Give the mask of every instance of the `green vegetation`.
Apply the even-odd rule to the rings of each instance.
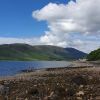
[[[3,45],[0,45],[0,60],[30,60],[28,61],[33,60],[77,60],[75,59],[84,58],[82,57],[86,56],[86,54],[82,52],[72,48],[63,48],[54,46],[44,45],[35,46],[31,46],[27,44],[7,44]]]
[[[89,61],[93,61],[100,60],[100,47],[99,49],[92,51],[87,57],[87,58]]]

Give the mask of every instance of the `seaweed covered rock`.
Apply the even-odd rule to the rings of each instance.
[[[28,93],[30,95],[35,96],[39,96],[39,92],[38,89],[34,88],[35,89],[31,89]]]
[[[76,84],[79,85],[87,85],[88,79],[80,75],[73,77],[71,81],[71,82]]]

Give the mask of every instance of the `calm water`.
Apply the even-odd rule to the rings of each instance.
[[[0,76],[9,76],[7,75],[11,76],[9,75],[14,75],[21,71],[22,70],[32,68],[38,69],[43,68],[59,67],[65,67],[71,64],[69,63],[71,62],[63,61],[0,61]]]

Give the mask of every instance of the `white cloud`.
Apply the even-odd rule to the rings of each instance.
[[[4,37],[0,37],[0,44],[5,44],[6,42],[6,44],[19,43],[23,43],[32,45],[36,45],[40,43],[38,40],[40,39],[34,38],[12,38]]]
[[[46,20],[49,24],[49,26],[55,25],[59,28],[63,31],[67,32],[71,32],[75,31],[73,32],[89,33],[98,33],[96,32],[100,31],[100,19],[99,21],[100,17],[100,0],[77,0],[77,3],[72,2],[72,1],[67,4],[57,4],[51,3],[47,5],[43,8],[39,10],[33,11],[33,17],[40,21],[42,20]],[[51,28],[50,29],[51,31]]]
[[[42,21],[42,20],[47,22],[48,24],[49,31],[45,32],[45,35],[40,37],[40,42],[44,44],[48,44],[60,46],[66,47],[70,46],[75,47],[81,50],[85,51],[89,51],[98,47],[99,47],[100,43],[99,41],[100,35],[100,0],[77,0],[77,3],[71,1],[67,4],[62,4],[50,3],[41,9],[39,10],[33,11],[32,16],[38,20],[38,21]],[[97,41],[94,41],[88,40],[90,37],[91,39],[91,35],[98,39],[98,43]],[[73,38],[78,35],[81,34],[79,38]],[[84,39],[82,39],[82,37],[86,37]],[[95,36],[98,35],[98,37]],[[87,38],[87,40],[85,39],[86,38]],[[90,47],[87,46],[89,45]]]

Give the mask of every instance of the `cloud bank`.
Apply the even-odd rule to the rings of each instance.
[[[72,1],[71,1],[67,4],[62,4],[50,3],[41,9],[39,10],[33,11],[33,15],[32,13],[33,18],[35,18],[39,21],[46,21],[48,24],[48,28],[49,30],[45,32],[45,35],[40,37],[40,41],[45,44],[57,45],[58,46],[69,47],[69,46],[78,48],[82,50],[87,51],[97,48],[100,46],[100,10],[100,0],[77,0],[77,2],[76,3]],[[94,39],[90,38],[92,37],[96,38]],[[97,39],[98,39],[98,41],[94,40]],[[84,37],[84,39],[81,38]],[[78,37],[79,36],[81,37]],[[88,47],[89,46],[91,47]]]
[[[38,20],[36,21],[46,21],[48,26],[48,30],[45,31],[43,36],[36,38],[26,39],[8,38],[0,38],[0,43],[2,43],[6,41],[8,41],[8,43],[13,43],[11,42],[17,43],[21,42],[22,43],[27,43],[33,45],[37,44],[54,45],[64,47],[73,47],[83,51],[88,52],[97,48],[100,47],[100,0],[77,0],[76,3],[72,1],[71,1],[67,4],[62,4],[50,3],[42,8],[38,10],[32,12],[32,17],[36,19]]]

